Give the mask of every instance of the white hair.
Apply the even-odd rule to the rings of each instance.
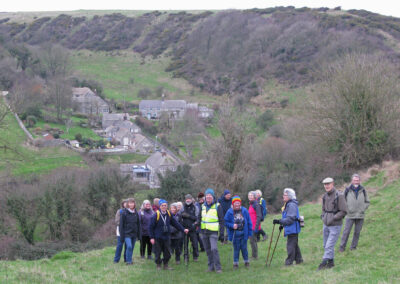
[[[257,189],[256,191],[255,189],[256,194],[260,195],[261,198],[262,194],[261,190]]]
[[[285,188],[283,192],[285,193],[283,194],[287,194],[290,199],[296,199],[296,194],[294,190],[290,188]]]
[[[145,210],[145,206],[146,204],[150,204],[151,206],[151,202],[148,200],[144,200],[141,206],[141,210]],[[150,206],[150,210],[153,212],[152,206],[151,208]]]
[[[253,195],[254,198],[257,199],[256,191],[251,191],[247,194],[249,195]]]

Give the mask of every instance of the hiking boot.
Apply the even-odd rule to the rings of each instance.
[[[198,262],[198,258],[193,258],[194,263],[195,262]]]
[[[163,269],[166,270],[173,270],[173,268],[168,266],[168,264],[164,264]]]
[[[323,259],[323,260],[319,266],[317,270],[327,269],[325,268],[327,268],[328,260],[327,259]]]
[[[152,260],[152,255],[148,255],[147,259],[150,260]]]
[[[176,261],[176,265],[180,265],[180,261]]]
[[[336,265],[334,265],[334,260],[333,259],[329,259],[327,264],[326,267],[328,269],[332,268]]]
[[[351,251],[356,250],[356,248],[350,248]]]
[[[215,270],[213,268],[209,268],[204,272],[213,272]]]
[[[296,265],[302,264],[304,262],[302,258],[301,260],[296,261]]]
[[[249,268],[250,264],[249,262],[245,262],[245,268]]]
[[[345,249],[344,248],[340,248],[339,251],[341,253],[345,252]]]
[[[222,271],[221,269],[217,269],[219,270],[215,270],[217,271],[215,272],[219,274],[223,272]]]
[[[124,264],[128,265],[126,266],[133,265],[133,263],[132,262],[128,262]]]
[[[237,270],[239,267],[239,265],[237,264],[233,264],[233,270]]]
[[[263,242],[267,240],[268,236],[266,233],[263,237],[263,241],[262,239]]]
[[[157,270],[161,270],[162,268],[161,269],[161,264],[157,264]]]

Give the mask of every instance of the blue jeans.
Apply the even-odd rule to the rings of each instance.
[[[234,235],[232,240],[233,242],[234,252],[233,256],[234,260],[234,264],[238,264],[239,262],[239,255],[241,250],[242,254],[245,263],[249,262],[248,259],[247,239],[244,238],[244,232],[235,230],[234,233]]]
[[[132,263],[132,258],[134,246],[135,246],[136,238],[126,237],[125,237],[126,253],[126,262],[128,263]]]
[[[114,260],[115,263],[118,263],[120,261],[122,250],[124,243],[121,239],[119,235],[117,238],[117,245]],[[126,262],[126,246],[125,244],[124,255],[124,262]]]

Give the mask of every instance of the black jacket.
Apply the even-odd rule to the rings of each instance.
[[[192,202],[189,206],[185,203],[183,207],[182,217],[183,221],[182,223],[183,227],[188,229],[191,231],[195,231],[196,229],[198,219],[199,211],[197,207]]]
[[[134,213],[131,212],[127,209],[123,209],[122,213],[120,217],[120,223],[119,228],[120,232],[120,236],[122,240],[126,237],[136,238],[137,239],[141,239],[141,227],[140,216],[137,210],[135,209]]]

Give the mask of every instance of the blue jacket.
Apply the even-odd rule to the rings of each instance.
[[[243,228],[244,235],[244,239],[247,239],[246,240],[251,236],[252,236],[253,231],[252,230],[252,224],[248,210],[245,207],[241,206],[241,209],[244,220],[244,230]],[[225,226],[227,227],[228,232],[228,236],[229,242],[233,240],[234,231],[233,227],[234,223],[234,211],[231,207],[226,213],[224,218],[225,222]]]
[[[170,217],[168,213],[165,214],[166,218],[166,224],[168,231],[169,232],[164,232],[164,221],[163,221],[161,212],[160,211],[160,216],[158,222],[157,219],[157,215],[156,213],[152,216],[149,228],[149,235],[151,239],[162,239],[166,240],[170,239],[171,229],[171,225],[175,227],[178,230],[184,232],[184,230],[183,226],[176,221],[176,219]]]
[[[284,236],[286,237],[287,235],[294,234],[299,234],[301,230],[300,225],[298,220],[299,216],[298,201],[294,199],[295,200],[289,200],[285,205],[285,207],[282,213],[282,219],[280,220],[280,224],[284,226]]]

